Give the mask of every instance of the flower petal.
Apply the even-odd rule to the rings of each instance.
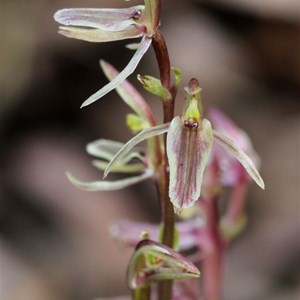
[[[113,166],[119,163],[127,154],[133,148],[138,144],[143,141],[150,138],[167,132],[169,128],[170,123],[165,123],[167,124],[164,124],[149,128],[142,131],[126,143],[113,158],[110,162],[106,170],[105,169],[104,178],[105,178],[111,170]]]
[[[258,185],[259,186],[263,189],[265,188],[264,182],[257,170],[252,161],[241,149],[235,142],[226,136],[219,132],[214,130],[213,132],[214,140],[219,144],[231,154],[243,165],[245,169],[248,173]]]
[[[153,173],[153,172],[149,170],[138,176],[123,179],[115,181],[97,181],[87,182],[81,181],[76,178],[71,174],[68,171],[66,174],[71,183],[77,187],[83,190],[88,191],[106,191],[117,190],[125,188],[145,180],[152,177]]]
[[[124,143],[114,141],[105,139],[99,139],[90,143],[86,145],[86,151],[91,155],[105,160],[110,161],[115,155],[124,145]],[[131,160],[135,158],[140,159],[138,160],[143,160],[143,156],[141,154],[141,150],[137,148],[133,148],[122,160],[122,164],[126,164],[127,163]]]
[[[203,174],[205,168],[208,162],[211,150],[213,140],[211,124],[208,120],[204,119],[198,129],[192,129],[184,127],[181,117],[177,116],[172,120],[167,137],[167,152],[170,168],[170,173],[169,196],[176,210],[192,206],[196,200],[200,197]]]
[[[141,5],[123,9],[107,9],[85,8],[76,8],[64,9],[60,10],[55,13],[54,18],[58,23],[69,26],[77,26],[90,27],[99,29],[107,31],[121,31],[128,28],[134,24],[135,24],[135,17],[141,17],[143,13],[144,9],[144,5]]]
[[[144,36],[137,51],[135,53],[131,60],[128,64],[118,76],[117,76],[110,82],[102,88],[97,92],[91,96],[83,103],[81,107],[87,106],[88,105],[94,102],[108,93],[115,88],[125,80],[129,75],[133,73],[143,56],[149,48],[152,42],[151,38]]]
[[[124,101],[134,112],[145,120],[147,120],[153,127],[155,124],[155,119],[151,110],[151,109],[141,94],[135,89],[133,85],[128,82],[130,81],[124,80],[121,84],[116,87],[116,90],[121,97]],[[101,59],[100,63],[101,67],[104,72],[106,76],[110,81],[117,77],[119,73],[112,65]]]
[[[107,42],[127,39],[134,38],[138,38],[144,35],[139,30],[134,27],[129,28],[121,31],[111,32],[99,29],[89,29],[72,27],[68,27],[60,26],[58,33],[66,37],[71,38],[82,40],[90,42]]]
[[[120,173],[128,173],[126,174],[133,173],[139,173],[145,171],[145,165],[141,163],[133,163],[131,164],[124,164],[116,165],[112,168],[111,172]],[[93,160],[92,163],[94,167],[103,171],[107,168],[108,164],[108,162],[99,160]]]

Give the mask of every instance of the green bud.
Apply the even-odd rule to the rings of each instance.
[[[170,100],[172,97],[171,93],[164,87],[162,85],[160,80],[154,77],[146,75],[138,75],[137,77],[140,82],[147,91],[161,98],[165,101]]]
[[[126,122],[127,126],[131,131],[135,133],[140,131],[144,129],[145,129],[145,125],[142,119],[142,118],[135,114],[131,113],[126,115]]]
[[[174,73],[175,77],[175,83],[174,85],[176,89],[179,85],[181,81],[182,77],[182,73],[180,69],[175,67],[173,67],[171,68]]]

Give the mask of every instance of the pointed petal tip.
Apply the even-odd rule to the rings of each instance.
[[[260,175],[257,181],[256,179],[256,181],[257,185],[263,190],[265,190],[265,185],[264,181],[261,177]]]

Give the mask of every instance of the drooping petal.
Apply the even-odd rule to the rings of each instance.
[[[253,162],[257,169],[260,164],[260,160],[257,154],[254,149],[251,141],[247,133],[240,128],[231,120],[223,113],[217,108],[214,108],[209,110],[207,115],[211,122],[214,129],[219,132],[223,134],[233,140],[240,148],[243,151],[248,155]],[[221,146],[218,144],[213,144],[213,150],[214,154],[217,160],[221,171],[220,174],[220,181],[223,186],[235,186],[240,184],[244,182],[250,182],[250,177],[247,172],[235,157],[234,157]]]
[[[99,139],[89,143],[86,147],[86,151],[91,155],[105,160],[110,161],[116,154],[124,145],[124,143],[114,141],[105,139]],[[135,158],[140,159],[138,160],[143,160],[143,156],[141,154],[141,150],[137,148],[133,148],[122,160],[122,164],[126,164],[127,163],[131,160]]]
[[[71,38],[77,39],[90,42],[106,42],[122,40],[127,39],[138,38],[144,35],[139,30],[134,27],[130,27],[121,31],[112,32],[99,29],[89,29],[72,27],[68,27],[60,26],[58,33],[66,37]]]
[[[231,154],[243,165],[245,169],[248,173],[258,185],[259,186],[263,189],[265,188],[264,182],[257,170],[252,161],[238,145],[232,140],[226,136],[221,133],[214,130],[213,132],[214,140],[218,143],[223,147]]]
[[[130,81],[124,80],[121,84],[116,87],[116,90],[121,97],[128,106],[138,115],[143,119],[148,121],[151,126],[155,126],[155,119],[151,109],[141,94],[135,89],[133,85],[128,82]],[[103,60],[101,60],[100,63],[102,69],[109,80],[112,80],[119,75],[119,72],[110,64]]]
[[[54,18],[57,22],[67,26],[75,26],[90,27],[100,29],[106,31],[121,31],[127,29],[135,23],[135,19],[142,17],[144,9],[143,5],[142,5],[121,9],[112,9],[80,8],[76,8],[64,9],[60,10],[55,13]]]
[[[169,128],[170,123],[167,123],[160,125],[146,129],[142,131],[126,143],[113,158],[110,162],[106,170],[105,169],[104,178],[105,178],[111,170],[113,166],[119,163],[127,154],[133,148],[138,144],[143,141],[150,138],[167,132]]]
[[[97,92],[91,96],[83,103],[81,107],[87,106],[88,105],[94,102],[102,97],[114,89],[126,79],[129,75],[133,73],[137,66],[140,61],[150,46],[152,41],[151,38],[144,36],[140,44],[138,49],[135,53],[131,60],[128,64],[118,76],[117,76],[110,82],[102,88]]]
[[[149,170],[144,173],[140,175],[115,181],[97,181],[87,182],[81,181],[76,178],[71,174],[67,172],[66,174],[71,183],[77,187],[83,190],[88,191],[109,191],[122,189],[130,186],[145,180],[152,177],[152,171]]]
[[[176,210],[180,210],[184,208],[192,206],[196,200],[200,197],[203,174],[205,168],[208,162],[211,150],[213,139],[211,124],[208,120],[204,119],[202,120],[202,124],[197,128],[192,128],[192,129],[184,127],[181,117],[177,116],[172,120],[167,137],[167,152],[170,168],[170,173],[169,196]]]
[[[155,281],[191,278],[199,278],[200,273],[196,266],[186,258],[172,249],[160,243],[148,240],[143,240],[138,245],[129,262],[128,275],[128,284],[131,289],[135,289],[146,286]]]
[[[124,164],[116,165],[112,168],[111,172],[120,173],[125,173],[129,174],[134,173],[139,173],[145,171],[145,165],[141,163],[132,163],[130,164]],[[93,160],[92,163],[96,168],[102,171],[103,171],[107,168],[108,164],[108,162],[99,160]]]

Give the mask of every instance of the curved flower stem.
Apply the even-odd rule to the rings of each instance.
[[[157,171],[157,186],[160,200],[163,229],[163,235],[162,242],[169,247],[173,247],[174,227],[174,210],[168,194],[169,179],[168,162],[166,151],[166,146],[164,152],[164,159],[159,167]],[[174,109],[175,93],[171,87],[171,79],[170,75],[171,73],[169,56],[166,43],[160,31],[157,31],[153,38],[153,44],[159,68],[161,84],[171,92],[172,98],[164,101],[163,100],[164,123],[170,122],[174,116]],[[172,281],[162,281],[158,287],[158,300],[170,300],[172,293]],[[166,143],[166,135],[165,137],[165,145]]]

